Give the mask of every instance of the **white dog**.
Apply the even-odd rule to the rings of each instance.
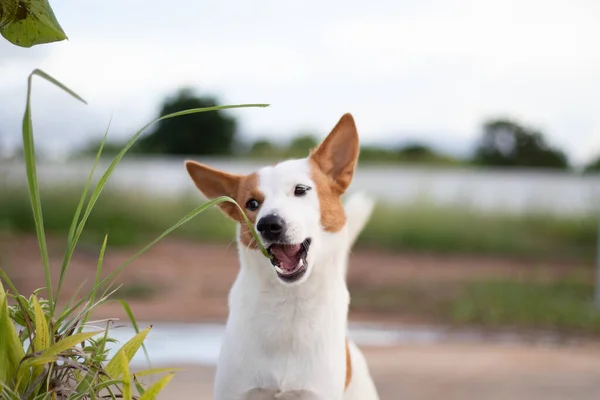
[[[359,140],[353,117],[346,113],[324,141],[307,158],[287,161],[263,168],[249,175],[232,175],[192,161],[186,161],[186,168],[198,188],[208,199],[226,195],[235,199],[258,231],[262,243],[272,257],[268,259],[260,252],[236,205],[221,202],[220,207],[228,216],[239,222],[237,232],[238,249],[241,268],[229,295],[229,315],[216,373],[214,395],[216,400],[314,399],[327,400],[377,400],[378,396],[363,355],[356,345],[347,338],[347,320],[349,295],[345,279],[349,250],[372,213],[373,202],[364,195],[355,195],[343,206],[341,197],[351,183],[359,153]]]

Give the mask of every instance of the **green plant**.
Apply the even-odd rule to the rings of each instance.
[[[17,46],[26,47],[31,47],[35,45],[61,41],[68,38],[56,18],[52,9],[49,4],[48,0],[0,0],[0,34],[9,41]]]
[[[127,302],[120,301],[129,316],[137,334],[122,346],[112,359],[108,359],[107,344],[115,341],[109,337],[110,320],[103,329],[94,328],[89,319],[97,306],[108,301],[117,290],[116,279],[124,267],[167,235],[213,205],[227,201],[237,205],[254,235],[258,237],[251,224],[235,201],[227,197],[220,197],[197,207],[131,257],[104,279],[100,279],[102,264],[108,240],[106,235],[100,251],[93,288],[78,299],[72,298],[61,311],[57,310],[60,293],[74,251],[89,217],[108,179],[119,162],[145,129],[158,121],[183,115],[229,108],[268,106],[263,104],[221,106],[187,110],[163,116],[140,129],[117,155],[101,178],[88,198],[88,190],[105,142],[108,129],[97,153],[95,162],[89,175],[68,232],[66,249],[56,287],[52,282],[37,176],[30,101],[33,75],[41,77],[82,101],[78,95],[41,70],[33,70],[28,79],[27,101],[23,121],[23,144],[30,198],[46,283],[45,287],[37,290],[28,298],[19,293],[4,270],[0,269],[0,278],[7,284],[9,293],[0,282],[0,399],[72,399],[121,398],[132,399],[134,388],[139,394],[139,400],[153,399],[172,377],[173,369],[151,369],[131,374],[129,362],[140,348],[151,326],[140,331]],[[147,375],[168,373],[147,389],[138,379]],[[40,296],[42,289],[46,292],[45,298]],[[268,257],[266,250],[261,248],[264,255]]]

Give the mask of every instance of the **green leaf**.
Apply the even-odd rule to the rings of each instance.
[[[100,276],[106,248],[107,245],[108,235],[105,236],[100,252],[97,264],[96,274],[94,284],[94,288],[98,284],[100,280]],[[80,325],[79,332],[81,332],[85,326],[89,319],[93,310],[91,306],[85,314],[83,319]],[[90,299],[89,304],[94,304],[96,293],[94,290]],[[59,290],[60,288],[60,281],[59,283]],[[58,289],[57,292],[58,295]]]
[[[84,102],[80,97],[61,83],[44,72],[36,68],[29,76],[28,81],[26,108],[24,113],[22,129],[24,156],[25,160],[29,191],[38,240],[46,281],[46,287],[51,313],[53,313],[55,305],[53,299],[52,285],[49,260],[43,222],[42,210],[37,178],[34,141],[33,136],[33,130],[31,112],[31,102],[32,80],[33,76],[36,75],[41,77],[57,86],[76,98]]]
[[[41,356],[52,356],[57,355],[62,352],[75,346],[80,343],[84,342],[84,341],[105,331],[95,331],[93,332],[88,332],[78,333],[64,338],[53,345],[43,352]]]
[[[51,333],[50,333],[44,312],[36,296],[32,296],[34,309],[35,321],[35,331],[33,341],[34,348],[36,352],[43,352],[50,346],[51,342]],[[35,364],[38,367],[34,369],[32,380],[33,382],[42,374],[44,369],[43,365]],[[30,365],[34,367],[34,364]]]
[[[41,306],[36,296],[33,296],[33,300],[35,317],[35,334],[33,342],[35,351],[38,352],[45,351],[50,345],[50,334],[47,323],[45,315]]]
[[[161,378],[154,384],[145,391],[139,398],[139,400],[153,400],[164,388],[171,380],[175,374],[169,374]]]
[[[8,16],[3,16],[3,24],[0,24],[0,32],[7,40],[16,45],[22,47],[31,47],[35,45],[61,41],[68,38],[56,18],[52,9],[49,4],[48,0],[18,0],[16,9],[14,8],[15,0],[2,0],[2,6],[1,11],[5,12],[5,7]]]
[[[191,114],[228,109],[255,107],[268,107],[268,104],[242,104],[240,105],[233,105],[198,108],[185,110],[165,115],[145,125],[128,141],[124,147],[115,157],[98,183],[92,194],[85,211],[73,238],[74,243],[77,243],[78,239],[82,232],[86,222],[108,179],[122,158],[133,145],[144,131],[154,124],[167,119]],[[62,322],[98,290],[98,288],[104,284],[137,257],[169,233],[177,228],[173,227],[165,232],[156,240],[132,257],[106,278],[104,279],[82,298],[71,308],[63,312],[56,323],[59,327]],[[214,204],[214,202],[209,202],[193,211],[195,215]],[[244,213],[243,215],[249,225],[256,239],[257,235]],[[262,253],[268,256],[265,249],[261,246]],[[222,197],[217,203],[225,200]],[[233,201],[231,198],[225,198],[229,201]],[[188,221],[187,220],[177,226],[177,227]]]
[[[123,400],[132,400],[131,376],[129,369],[129,361],[125,353],[125,349],[121,349],[116,357],[119,361],[119,366],[122,371],[123,376],[122,378],[123,382],[122,390]]]
[[[134,374],[133,377],[134,383],[138,392],[140,395],[145,393],[146,390],[143,385],[139,382],[137,378],[137,374]]]
[[[140,332],[138,326],[137,322],[131,309],[129,305],[126,301],[121,299],[119,301],[127,314],[129,319],[132,324],[136,334]],[[150,365],[151,362],[145,345],[142,341],[142,347],[147,360]],[[97,278],[96,283],[97,284],[98,283],[98,279]]]
[[[84,188],[69,230],[67,241],[67,248],[61,267],[56,294],[57,299],[58,299],[62,286],[66,271],[76,246],[77,240],[74,236],[75,232],[81,213],[94,173],[99,161],[105,144],[112,120],[112,116],[103,138],[95,158],[94,163],[86,181]],[[107,238],[105,236],[105,242],[102,249],[100,258],[102,259],[106,245]],[[99,260],[97,274],[100,272],[102,260]],[[87,318],[84,322],[87,322]]]
[[[156,368],[144,370],[136,372],[135,371],[135,376],[139,376],[139,377],[152,375],[166,373],[175,373],[173,372],[183,370],[180,368],[172,368],[166,367],[168,368]]]
[[[125,356],[128,363],[133,357],[137,352],[141,346],[152,326],[148,326],[147,328],[141,331],[132,338],[122,346],[119,350],[117,354],[123,353]],[[112,378],[116,378],[120,377],[123,372],[121,362],[118,356],[114,356],[109,362],[106,366],[104,371]]]
[[[25,354],[14,325],[9,316],[7,297],[1,283],[0,284],[0,384],[10,386],[17,370],[18,365],[23,358]]]

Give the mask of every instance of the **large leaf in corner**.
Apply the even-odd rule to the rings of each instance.
[[[49,4],[48,0],[0,0],[0,34],[15,45],[22,47],[31,47],[35,45],[65,40],[67,37],[57,20]]]

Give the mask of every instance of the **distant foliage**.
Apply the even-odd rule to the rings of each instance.
[[[363,162],[378,162],[417,163],[431,165],[458,165],[462,163],[461,160],[456,159],[446,155],[441,154],[424,144],[414,142],[403,146],[386,148],[378,146],[362,146],[359,159]]]
[[[568,161],[566,155],[560,150],[551,147],[546,141],[541,132],[523,126],[513,121],[502,119],[495,119],[484,124],[482,135],[475,154],[475,162],[481,165],[490,166],[551,168],[568,169]]]
[[[140,139],[136,151],[140,153],[155,153],[185,155],[231,155],[234,146],[237,124],[235,118],[220,110],[218,111],[186,115],[178,118],[160,121],[149,135]],[[196,96],[190,89],[182,89],[173,97],[166,99],[160,111],[161,116],[188,109],[210,107],[217,106],[217,100],[211,97]]]
[[[598,156],[595,160],[588,164],[585,168],[585,172],[600,172],[600,156]]]
[[[292,139],[290,143],[286,152],[288,157],[295,158],[306,157],[311,149],[315,149],[318,145],[318,141],[314,135],[308,134],[302,134]]]

